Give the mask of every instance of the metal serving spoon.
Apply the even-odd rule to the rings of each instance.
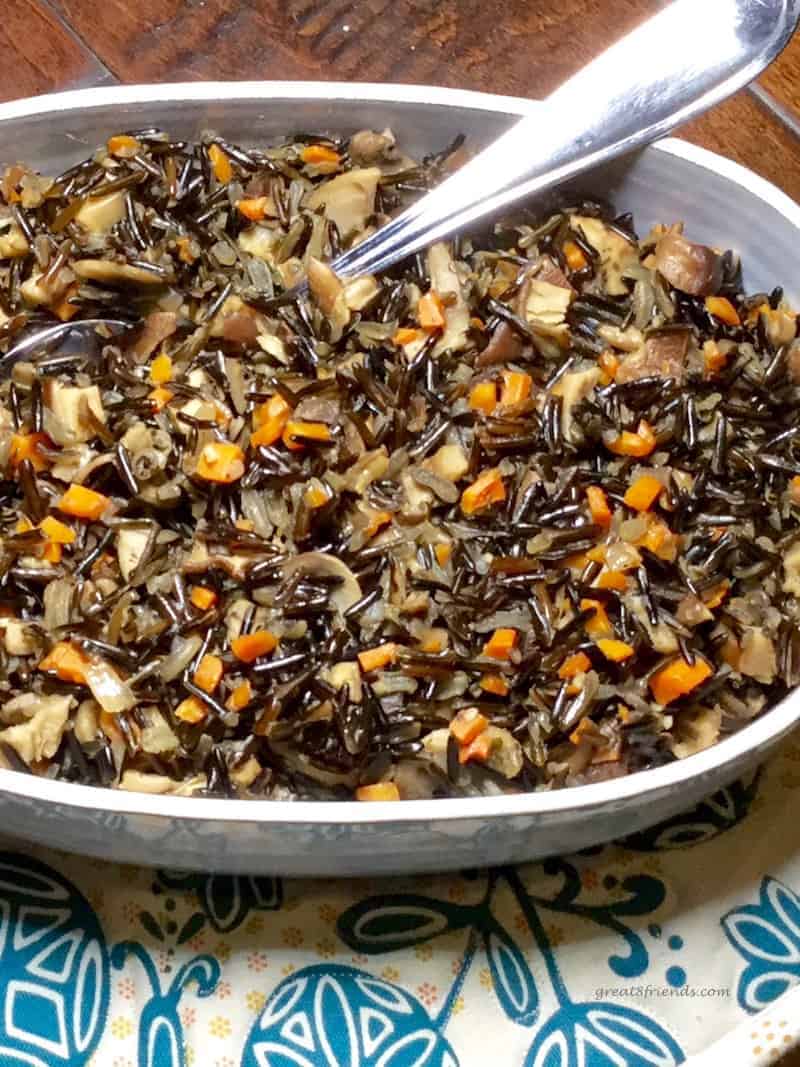
[[[759,75],[788,43],[800,18],[800,0],[676,0],[565,82],[534,114],[523,119],[453,175],[354,248],[334,260],[331,266],[342,277],[380,271],[423,247],[521,199],[559,184],[582,172],[649,143],[731,95]],[[68,336],[71,343],[105,323],[113,334],[123,332],[131,325],[120,321],[93,320],[52,326],[27,333],[0,358],[0,375],[20,358],[43,344],[53,346]],[[289,300],[296,290],[281,297]]]
[[[744,87],[764,70],[789,42],[800,17],[800,0],[677,0],[611,47],[555,91],[535,113],[522,120],[436,188],[331,264],[337,275],[350,276],[380,271],[424,246],[520,200],[653,141]]]

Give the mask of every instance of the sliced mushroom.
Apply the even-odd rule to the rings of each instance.
[[[622,361],[615,379],[618,385],[651,376],[683,381],[690,336],[689,330],[679,330],[651,334],[639,350],[630,354]]]
[[[571,220],[573,226],[581,232],[587,241],[598,253],[600,270],[605,290],[610,296],[625,295],[629,292],[629,287],[624,280],[628,269],[638,264],[638,251],[635,245],[597,218],[575,215]]]
[[[72,268],[77,276],[85,280],[111,285],[132,286],[143,286],[148,287],[165,285],[168,279],[160,273],[126,263],[121,263],[110,260],[98,259],[84,259],[73,262]]]
[[[469,468],[469,461],[462,447],[457,444],[448,444],[440,447],[431,457],[424,461],[423,466],[441,478],[451,482],[455,482],[463,478]]]
[[[540,331],[551,336],[562,337],[566,333],[565,317],[573,297],[573,291],[537,278],[526,279],[524,290],[524,316],[531,326]]]
[[[126,216],[126,204],[124,191],[120,190],[103,196],[87,198],[81,206],[75,217],[75,221],[81,224],[92,234],[102,234],[106,233]]]
[[[470,321],[470,312],[452,256],[451,248],[443,242],[436,242],[428,249],[427,262],[432,287],[444,301],[445,329],[433,349],[433,356],[448,350],[457,351],[465,347]]]
[[[8,259],[21,258],[27,254],[30,246],[21,228],[18,225],[14,224],[7,228],[4,232],[0,232],[0,260]],[[2,227],[2,223],[7,220],[0,220],[0,227]]]
[[[372,164],[378,162],[387,150],[394,146],[394,139],[388,131],[381,133],[368,129],[364,129],[355,133],[350,139],[349,146],[349,153],[352,160],[360,164]]]
[[[5,649],[11,655],[25,656],[35,654],[40,647],[41,642],[34,630],[26,623],[15,619],[5,618],[0,618],[0,631],[3,635]]]
[[[181,781],[176,781],[166,776],[131,770],[126,770],[122,775],[118,787],[123,790],[147,793],[155,795],[165,795],[188,796],[202,789],[206,788],[207,780],[205,775],[197,775]]]
[[[759,627],[748,627],[745,631],[740,645],[741,651],[738,670],[743,674],[765,684],[770,684],[774,681],[778,671],[776,650],[772,639]]]
[[[95,385],[83,387],[67,385],[52,377],[47,377],[44,381],[43,391],[44,409],[44,430],[53,441],[60,445],[65,446],[85,443],[97,436],[97,432],[86,415],[89,410],[98,422],[105,424],[106,418],[99,387]]]
[[[488,343],[476,360],[476,366],[480,368],[515,361],[522,351],[522,342],[517,333],[504,319],[495,328]]]
[[[783,566],[784,578],[782,586],[783,591],[800,598],[800,540],[797,540],[786,552],[783,559]]]
[[[722,710],[717,705],[713,707],[698,707],[686,710],[676,719],[671,745],[673,754],[680,760],[711,747],[719,737],[722,719]]]
[[[140,741],[143,752],[157,755],[162,753],[175,751],[180,741],[159,709],[155,707],[141,708],[141,714],[146,724],[141,730]]]
[[[365,227],[367,220],[374,212],[377,187],[382,172],[376,167],[351,170],[335,177],[314,189],[308,199],[308,205],[311,210],[323,209],[327,218],[335,224],[341,235],[345,239],[354,231],[360,232]]]
[[[599,381],[600,373],[599,369],[595,367],[584,371],[580,371],[563,375],[552,391],[554,395],[562,397],[562,408],[561,421],[562,429],[565,439],[575,444],[580,444],[580,439],[574,425],[574,412],[578,405],[590,395]]]
[[[340,583],[333,588],[329,597],[330,603],[342,614],[362,597],[361,586],[354,574],[341,560],[330,554],[319,552],[300,553],[283,564],[283,575],[287,577],[299,571],[313,577],[340,578]]]
[[[141,331],[129,350],[137,364],[145,362],[159,345],[165,340],[174,334],[177,328],[177,316],[172,312],[153,312],[146,317]]]
[[[360,668],[356,661],[343,661],[332,666],[325,671],[325,681],[334,688],[338,690],[347,687],[350,701],[354,703],[361,703],[363,696],[362,677]]]
[[[655,252],[655,264],[657,269],[669,284],[680,291],[696,296],[703,296],[716,292],[721,282],[722,272],[720,257],[710,248],[690,242],[676,232],[668,232],[659,239]]]
[[[142,523],[126,523],[119,526],[116,537],[116,547],[119,566],[123,579],[128,582],[153,545],[158,528],[152,523],[144,522]]]
[[[238,235],[238,244],[241,250],[250,255],[267,263],[273,264],[275,260],[275,249],[280,240],[280,235],[267,227],[256,224],[245,229]]]
[[[68,718],[73,699],[68,695],[36,696],[23,713],[28,716],[27,720],[0,730],[0,741],[11,746],[27,764],[35,763],[42,759],[54,756],[59,746]]]

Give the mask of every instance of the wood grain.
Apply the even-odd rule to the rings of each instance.
[[[83,84],[98,84],[109,80],[110,75],[97,58],[63,23],[56,13],[38,0],[11,0],[2,5],[2,17],[0,21],[0,54],[3,58],[0,74],[0,100],[15,98],[63,88],[77,87]]]
[[[765,73],[760,80],[761,84],[783,104],[793,110],[800,120],[800,32],[794,38],[790,44],[780,57]]]

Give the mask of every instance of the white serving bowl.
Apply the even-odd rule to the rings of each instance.
[[[755,767],[800,719],[800,693],[794,692],[768,713],[712,748],[682,761],[620,779],[558,791],[508,796],[363,804],[355,802],[277,802],[155,796],[76,785],[0,769],[0,811],[5,832],[50,846],[113,860],[158,866],[321,877],[411,873],[517,862],[580,849],[633,832],[670,817]],[[415,156],[441,148],[460,131],[478,148],[509,127],[515,118],[540,106],[526,100],[428,87],[328,83],[257,82],[251,83],[206,83],[90,89],[0,104],[0,162],[25,161],[57,174],[121,129],[160,126],[179,138],[192,138],[211,128],[235,142],[255,145],[296,130],[348,133],[364,127],[392,127],[404,147]],[[741,253],[748,289],[769,291],[779,283],[796,305],[800,288],[793,266],[800,243],[800,208],[777,188],[732,161],[677,140],[666,140],[573,184],[584,194],[612,199],[620,210],[632,211],[640,233],[656,222],[682,219],[692,239]]]

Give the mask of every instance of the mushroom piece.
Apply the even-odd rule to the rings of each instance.
[[[117,223],[126,217],[126,209],[125,194],[123,190],[118,191],[101,196],[87,198],[80,208],[75,217],[75,221],[79,223],[92,234],[105,234]]]
[[[573,413],[577,406],[591,394],[599,380],[600,372],[597,366],[593,368],[563,375],[552,391],[553,395],[562,397],[562,408],[561,421],[564,437],[572,443],[580,443],[574,423]]]
[[[450,247],[442,242],[435,242],[429,249],[427,255],[428,268],[432,287],[441,298],[449,297],[449,302],[445,300],[444,313],[445,327],[432,352],[434,356],[447,350],[456,351],[465,347],[470,321],[470,312],[452,256]]]
[[[26,706],[19,705],[18,709],[28,719],[0,731],[0,741],[11,746],[28,765],[44,758],[51,758],[58,748],[66,725],[73,698],[68,695],[36,696],[31,695],[31,699]],[[4,713],[9,709],[7,704]]]
[[[146,317],[141,331],[129,350],[134,360],[138,363],[144,363],[159,345],[177,330],[177,316],[172,312],[153,312]]]
[[[166,776],[132,770],[126,770],[120,780],[118,788],[122,790],[146,793],[157,795],[165,795],[188,796],[207,786],[207,780],[205,775],[196,775],[182,781],[176,781]]]
[[[17,224],[6,225],[12,222],[8,219],[0,219],[0,254],[0,260],[18,258],[25,256],[29,250],[29,244],[21,228]]]
[[[99,423],[105,424],[106,418],[99,387],[95,385],[84,387],[78,387],[64,384],[51,376],[44,379],[43,393],[44,409],[44,430],[53,441],[62,446],[66,446],[85,443],[97,436],[97,432],[87,417],[89,411]]]
[[[359,582],[353,573],[341,560],[330,554],[319,552],[309,552],[299,554],[284,563],[282,569],[285,578],[299,571],[311,577],[337,578],[342,580],[332,589],[329,599],[331,604],[342,614],[362,597],[362,591]]]
[[[775,646],[771,638],[759,627],[747,627],[741,642],[741,652],[738,669],[741,673],[764,684],[771,684],[775,679],[778,670]]]
[[[325,681],[337,690],[347,687],[350,701],[354,703],[361,703],[363,696],[362,678],[359,664],[355,661],[343,661],[333,665],[324,672]]]
[[[524,307],[525,317],[531,326],[553,335],[563,332],[566,313],[572,300],[573,291],[539,278],[529,278],[526,283],[526,297]]]
[[[616,379],[617,384],[622,384],[647,377],[657,377],[675,379],[679,381],[683,380],[690,335],[688,330],[655,333],[649,336],[641,348],[627,356],[622,362],[617,372]]]
[[[716,742],[720,733],[722,717],[721,709],[717,705],[713,707],[696,707],[682,712],[677,718],[671,745],[673,754],[679,759],[683,759],[708,748]]]
[[[575,215],[571,220],[574,228],[581,232],[587,241],[598,254],[600,271],[603,280],[606,293],[612,296],[626,295],[630,290],[624,279],[629,268],[639,265],[637,246],[597,218]]]
[[[125,582],[129,581],[142,560],[147,554],[150,548],[154,543],[158,528],[152,523],[126,523],[119,526],[116,538],[117,555],[120,571]]]
[[[703,296],[716,292],[721,282],[722,272],[720,257],[710,248],[690,242],[676,232],[669,232],[660,237],[655,250],[655,260],[656,268],[670,285],[683,292],[696,296]]]
[[[351,159],[355,162],[363,164],[370,164],[378,162],[387,150],[394,146],[394,139],[389,132],[381,133],[367,129],[356,132],[350,139],[349,146],[349,152]]]
[[[327,218],[335,224],[343,238],[347,238],[353,231],[360,232],[365,227],[367,219],[374,213],[375,198],[381,171],[376,167],[350,170],[316,187],[311,193],[308,199],[308,207],[313,211],[322,208]]]
[[[98,259],[84,259],[76,261],[72,264],[72,269],[77,276],[85,280],[111,285],[134,286],[164,286],[168,280],[165,276],[155,271],[125,263],[121,263],[110,260]]]
[[[522,345],[521,339],[507,321],[503,320],[495,328],[488,343],[476,360],[476,367],[481,368],[497,364],[515,361],[521,353]]]

